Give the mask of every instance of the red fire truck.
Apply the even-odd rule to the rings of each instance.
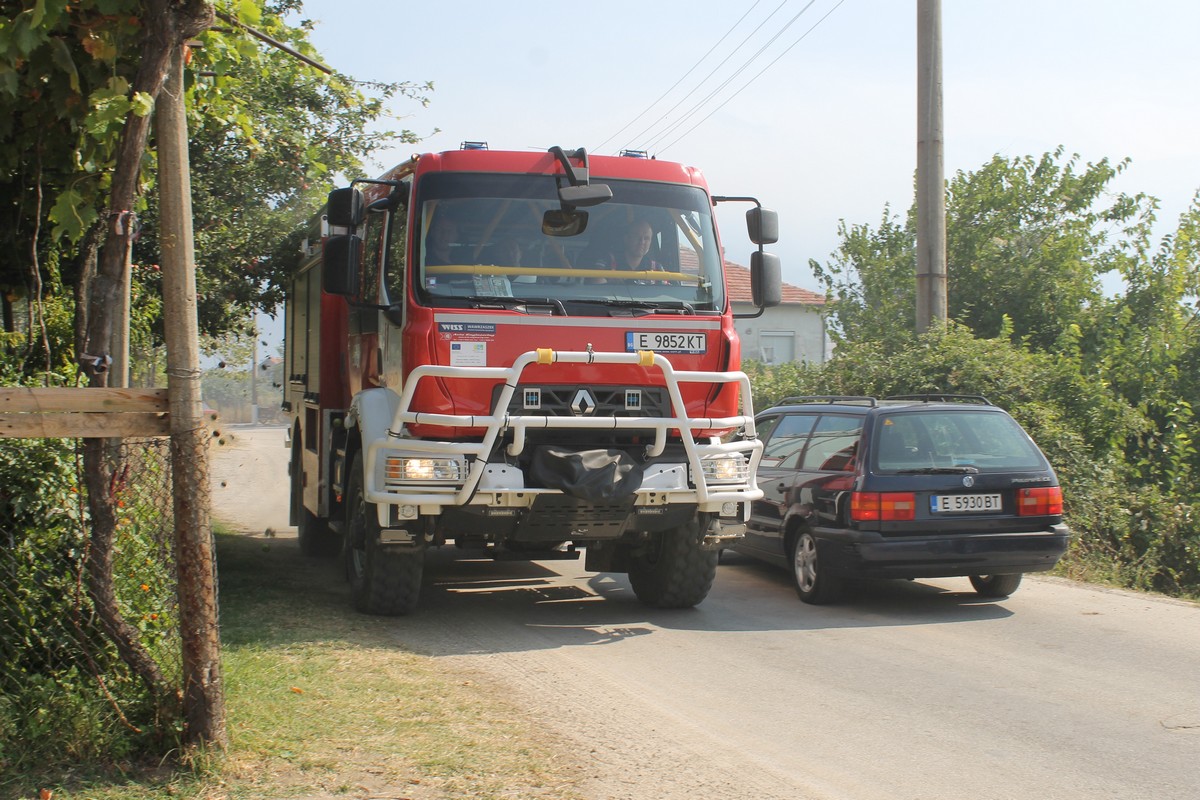
[[[286,304],[284,411],[290,416],[292,519],[306,554],[341,552],[356,608],[370,614],[406,614],[417,605],[426,550],[450,545],[497,559],[577,558],[582,548],[588,571],[627,573],[638,600],[655,607],[688,607],[701,602],[711,588],[720,546],[742,535],[750,502],[762,496],[754,477],[762,446],[755,434],[749,383],[742,371],[713,207],[721,201],[747,202],[753,293],[759,309],[780,302],[780,262],[762,247],[777,240],[777,217],[752,198],[711,196],[699,170],[639,156],[591,157],[584,151],[504,152],[469,143],[458,151],[418,155],[380,177],[335,190],[314,222]]]

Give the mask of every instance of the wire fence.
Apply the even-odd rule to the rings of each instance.
[[[29,767],[131,753],[178,730],[179,714],[155,699],[122,658],[93,601],[97,581],[82,473],[82,443],[70,440],[0,440],[0,777]],[[120,614],[169,687],[180,687],[182,670],[173,534],[170,439],[125,440],[110,450],[108,492],[117,514],[109,586]]]

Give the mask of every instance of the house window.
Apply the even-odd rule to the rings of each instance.
[[[759,336],[760,352],[761,359],[765,364],[772,365],[791,362],[795,360],[795,333],[788,331],[762,331]]]

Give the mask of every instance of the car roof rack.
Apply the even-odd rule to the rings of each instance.
[[[864,403],[874,407],[878,402],[876,398],[871,396],[814,395],[807,396],[795,396],[787,397],[773,404],[774,406],[811,403],[813,404]]]
[[[884,399],[889,400],[903,400],[929,402],[956,402],[971,403],[990,406],[995,405],[982,395],[939,393],[922,393],[920,394],[890,395]]]

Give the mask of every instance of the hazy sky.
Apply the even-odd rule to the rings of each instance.
[[[418,152],[454,149],[464,140],[487,140],[492,149],[543,149],[556,144],[610,155],[627,146],[700,167],[714,193],[756,196],[781,214],[782,239],[773,249],[783,260],[785,281],[816,289],[807,259],[825,260],[837,243],[837,221],[877,223],[887,202],[900,214],[911,204],[916,155],[916,0],[707,0],[636,2],[621,0],[567,3],[462,0],[452,3],[414,3],[377,0],[305,0],[304,16],[319,22],[312,39],[329,65],[362,81],[434,81],[429,107],[401,100],[392,105],[404,125],[426,138],[418,146],[402,145],[373,165],[381,170]],[[976,170],[994,155],[1039,155],[1061,144],[1087,161],[1131,157],[1132,165],[1116,188],[1150,193],[1163,201],[1160,219],[1169,229],[1200,186],[1200,53],[1200,3],[1160,0],[943,0],[945,174]],[[748,249],[737,208],[720,219],[730,257],[745,264]]]

